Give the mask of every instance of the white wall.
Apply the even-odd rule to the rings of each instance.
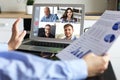
[[[85,4],[85,8],[86,6],[85,10],[86,9],[85,11],[88,12],[104,12],[105,8],[106,10],[107,5],[105,4],[107,4],[107,0],[36,0],[36,2],[43,3],[61,3],[70,4],[74,4],[78,3],[76,4],[80,3],[81,4]],[[0,5],[2,9],[2,11],[25,11],[26,3],[25,5],[26,0],[0,0]]]
[[[107,7],[107,0],[36,0],[36,2],[43,3],[58,3],[71,4],[85,4],[85,10],[86,8],[85,12],[104,12],[104,11]]]
[[[26,3],[25,5],[26,0],[0,0],[0,4],[2,12],[3,11],[25,11],[25,7]]]

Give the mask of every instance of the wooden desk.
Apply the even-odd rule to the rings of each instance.
[[[4,12],[0,13],[0,18],[20,18],[18,17],[23,18],[32,18],[32,15],[28,15],[24,12]]]

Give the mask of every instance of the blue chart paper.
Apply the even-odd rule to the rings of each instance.
[[[107,11],[109,10],[105,11],[103,15],[101,17],[87,32],[82,35],[81,36],[81,37],[72,43],[67,47],[58,53],[56,56],[61,59],[64,60],[78,59],[83,57],[84,55],[89,53],[92,52],[96,54],[97,55],[103,55],[108,52],[110,48],[118,37],[119,37],[120,33],[120,12],[118,11]]]

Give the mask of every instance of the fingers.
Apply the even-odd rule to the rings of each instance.
[[[12,34],[11,38],[8,43],[9,50],[13,50],[18,48],[20,45],[23,39],[26,34],[26,31],[23,31],[21,34],[19,31],[18,25],[21,19],[22,18],[20,18],[16,20],[13,25],[12,30]]]
[[[19,21],[20,23],[21,18],[19,18],[14,22],[13,27],[13,29],[11,30],[16,31],[19,29],[17,29],[18,27]]]
[[[99,74],[104,73],[105,70],[107,69],[109,61],[109,55],[107,54],[103,55],[105,56],[100,56],[96,55],[93,53],[88,53],[90,54],[86,54],[83,58],[86,62],[88,66],[88,72],[89,76],[94,76]]]
[[[110,55],[106,54],[103,56],[103,58],[107,63],[110,59]]]
[[[83,59],[85,59],[85,60],[91,57],[91,58],[97,56],[93,53],[90,53],[86,54],[84,57],[83,55]]]
[[[23,31],[19,36],[19,40],[22,41],[26,34],[26,31]]]
[[[21,18],[17,19],[14,23],[12,27],[12,34],[11,38],[9,42],[10,42],[16,38],[19,36],[17,36],[19,31],[18,30],[17,26],[20,20],[20,19]]]
[[[13,35],[13,37],[18,37],[19,36],[19,32],[18,25],[21,19],[22,18],[18,18],[13,25],[12,31]]]
[[[108,68],[109,60],[110,59],[108,54],[103,55],[105,56],[101,56],[101,61],[102,61],[99,73],[102,73]]]
[[[110,55],[106,54],[102,57],[105,63],[105,66],[103,66],[107,69],[109,63],[110,57]]]

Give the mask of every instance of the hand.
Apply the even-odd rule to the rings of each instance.
[[[93,53],[90,53],[86,55],[82,58],[86,61],[88,68],[88,77],[96,76],[97,75],[102,73],[107,69],[109,61],[109,57],[106,53],[104,56],[98,56]]]
[[[8,50],[14,50],[18,48],[21,44],[23,39],[26,34],[26,31],[20,32],[18,28],[18,25],[20,21],[20,18],[16,20],[13,25],[12,30],[12,34],[11,38],[8,43]]]

